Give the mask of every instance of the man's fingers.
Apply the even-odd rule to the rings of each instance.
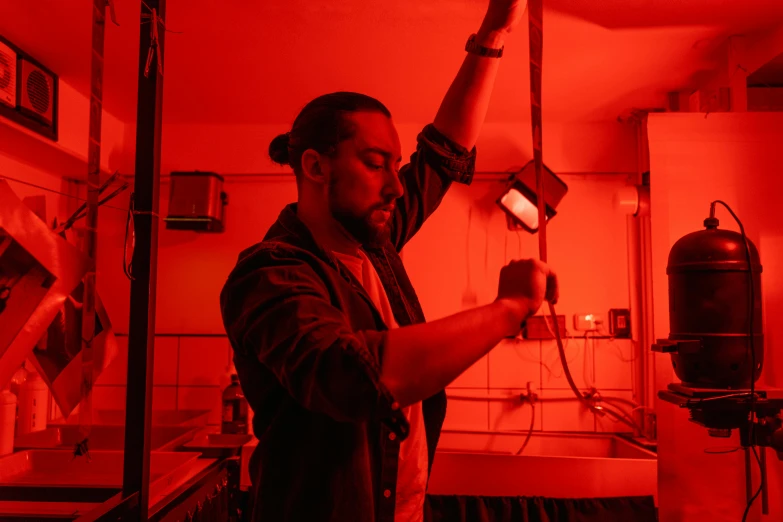
[[[547,264],[537,259],[531,259],[535,266],[544,273],[544,275],[548,276],[551,272],[551,270]]]

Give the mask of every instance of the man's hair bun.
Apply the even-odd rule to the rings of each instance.
[[[279,135],[273,139],[269,146],[269,155],[273,162],[282,165],[289,165],[290,161],[289,154],[289,145],[290,137],[289,133]]]

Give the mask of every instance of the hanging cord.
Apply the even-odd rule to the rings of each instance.
[[[135,213],[135,193],[131,193],[127,215],[123,248],[123,272],[130,281],[135,279],[132,274],[132,262],[133,252],[135,248],[135,226],[133,218],[133,214]],[[129,232],[132,232],[131,247],[131,260],[128,262],[128,240]]]
[[[516,455],[521,455],[528,443],[531,437],[534,430],[535,416],[535,404],[531,398],[530,402],[531,408],[531,419],[529,428],[525,439],[522,445],[516,453]]]
[[[749,438],[750,440],[750,446],[760,470],[762,469],[761,461],[755,448],[754,425],[755,403],[756,396],[755,391],[755,374],[756,368],[754,338],[755,293],[753,271],[753,267],[749,242],[747,238],[743,224],[728,204],[720,200],[714,200],[710,206],[710,218],[715,218],[715,208],[716,204],[722,204],[734,219],[739,227],[745,248],[746,260],[748,264],[749,280],[749,304],[749,324],[748,328],[750,357],[751,361],[750,384]],[[742,518],[743,522],[746,520],[753,503],[763,489],[764,480],[762,475],[761,483],[758,489],[748,502]],[[748,359],[747,348],[744,363]]]

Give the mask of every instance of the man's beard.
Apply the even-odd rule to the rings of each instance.
[[[366,212],[359,216],[354,212],[343,207],[339,204],[334,185],[330,186],[329,201],[329,207],[332,215],[354,239],[362,245],[373,247],[381,246],[389,240],[391,231],[391,221],[379,224],[372,221],[372,212],[384,205],[379,205],[372,207]]]

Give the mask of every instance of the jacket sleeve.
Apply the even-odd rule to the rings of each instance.
[[[452,182],[470,184],[474,175],[475,167],[476,148],[470,151],[448,139],[429,123],[417,137],[417,150],[412,154],[410,163],[403,166],[400,172],[400,179],[404,189],[404,195],[399,199],[393,219],[391,239],[398,253],[418,231],[426,220],[439,205]]]
[[[332,304],[326,286],[309,263],[284,249],[272,247],[258,251],[239,263],[230,276],[221,294],[221,309],[226,330],[233,345],[246,353],[254,353],[260,362],[269,368],[291,397],[305,408],[343,422],[354,422],[376,419],[384,422],[403,439],[407,436],[409,428],[406,418],[388,388],[381,381],[380,362],[387,332],[377,331],[352,331],[343,312]]]

